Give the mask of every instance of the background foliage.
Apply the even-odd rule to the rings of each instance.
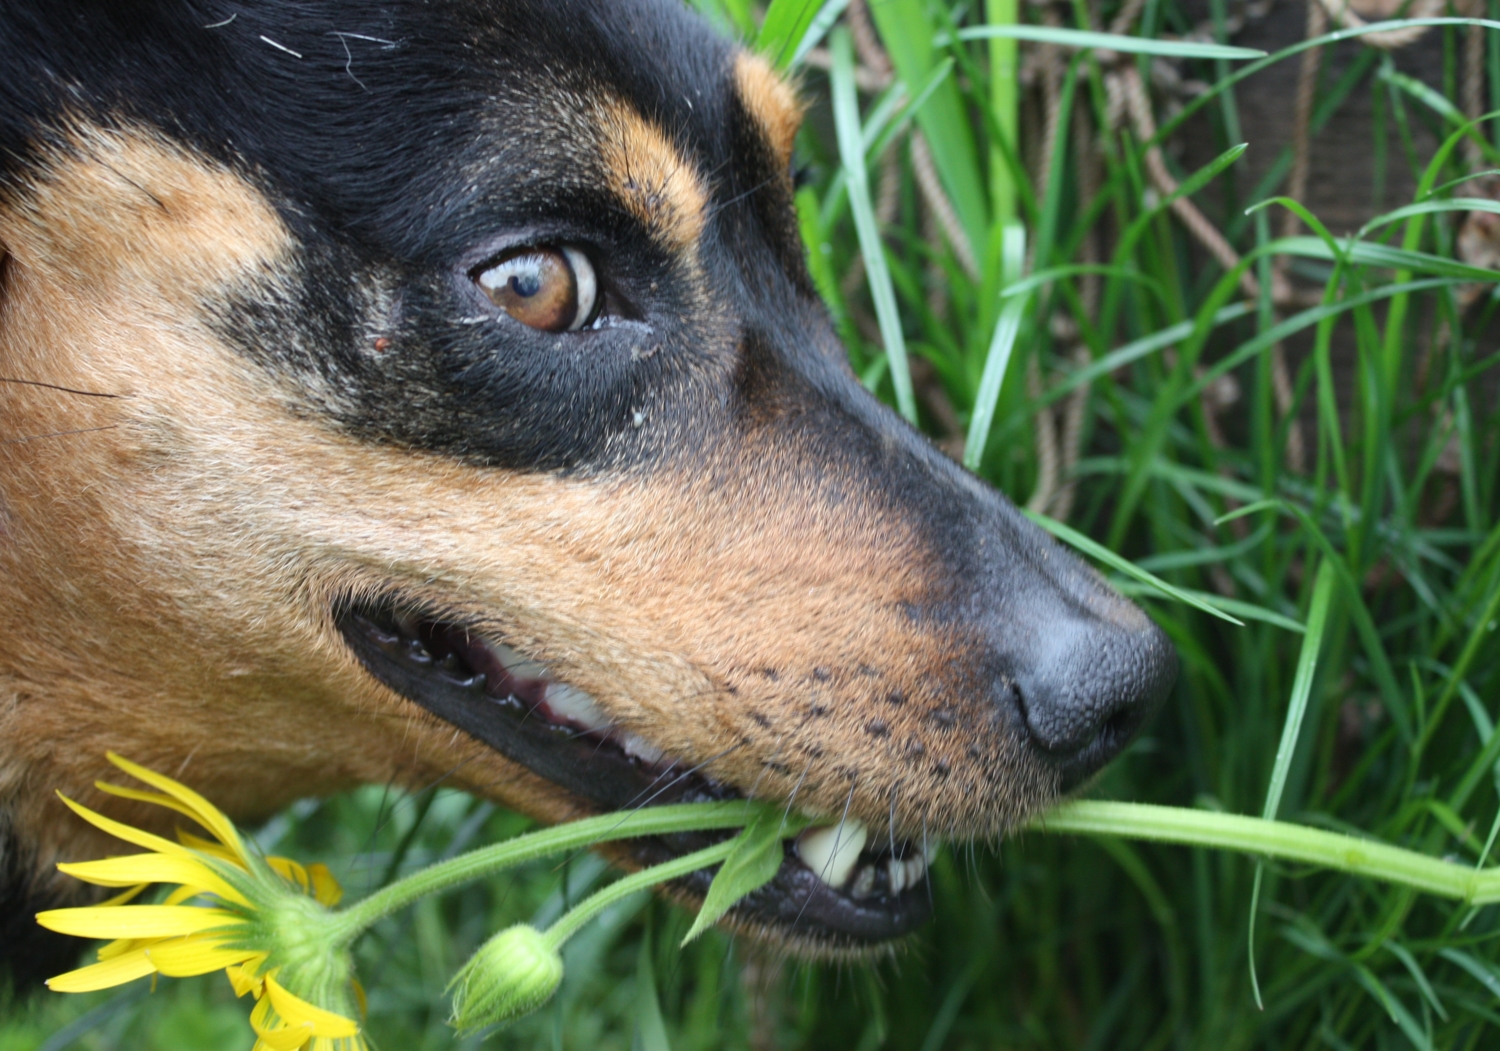
[[[1360,833],[1435,854],[1486,864],[1499,825],[1500,524],[1493,268],[1500,252],[1493,183],[1500,123],[1465,124],[1500,103],[1500,33],[1450,24],[1278,56],[1261,72],[1223,88],[1248,62],[1128,55],[977,38],[985,24],[1112,30],[1159,38],[1287,44],[1359,21],[1347,9],[1187,0],[843,4],[696,0],[710,18],[800,68],[811,115],[799,146],[807,177],[797,199],[814,275],[864,381],[1013,498],[1107,544],[1242,626],[1122,578],[1172,636],[1183,663],[1168,709],[1090,791],[1101,797],[1263,813]],[[860,966],[780,961],[715,932],[678,953],[688,915],[642,896],[624,903],[570,944],[565,990],[549,1008],[493,1039],[496,1046],[578,1048],[1476,1048],[1500,1046],[1500,909],[1469,909],[1335,875],[1267,865],[1252,928],[1255,863],[1206,851],[1029,835],[1004,843],[953,844],[932,873],[937,920],[896,957]],[[601,863],[582,855],[562,867],[538,865],[390,920],[360,950],[373,1036],[384,1049],[469,1048],[446,1028],[442,984],[484,935],[519,919],[549,918],[603,875]],[[404,797],[377,788],[292,809],[259,833],[268,849],[331,863],[354,894],[418,863],[524,828],[525,820],[441,788]],[[244,1012],[220,977],[15,1005],[0,1027],[0,1050],[249,1048]],[[1326,579],[1327,628],[1301,713],[1289,702],[1316,579]],[[1355,241],[1334,241],[1314,214],[1246,207],[1281,194],[1313,202],[1343,236],[1380,215]],[[1496,14],[1494,0],[1455,11],[1417,0],[1407,14]],[[1270,791],[1279,746],[1285,782]],[[1367,0],[1366,17],[1399,12]]]

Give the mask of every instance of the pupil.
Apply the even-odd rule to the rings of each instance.
[[[514,275],[510,281],[511,288],[518,296],[529,297],[536,295],[541,290],[541,274],[534,268],[522,273]]]

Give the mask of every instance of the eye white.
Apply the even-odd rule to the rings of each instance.
[[[592,318],[597,295],[597,282],[594,269],[585,254],[576,248],[564,246],[562,250],[573,272],[576,285],[576,310],[575,315],[567,330],[574,331],[581,329]]]

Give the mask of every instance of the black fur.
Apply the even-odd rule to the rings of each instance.
[[[25,194],[48,147],[66,147],[69,122],[151,129],[233,170],[271,201],[294,239],[293,254],[200,306],[226,340],[280,381],[293,408],[358,436],[511,470],[599,473],[713,466],[750,447],[782,457],[763,479],[768,497],[836,505],[850,496],[904,523],[930,563],[931,595],[909,615],[954,628],[970,649],[945,686],[979,701],[984,733],[1026,741],[1033,761],[1066,788],[1115,754],[1171,685],[1176,662],[1162,635],[1081,564],[868,395],[852,375],[806,272],[786,172],[735,92],[734,51],[675,0],[4,0],[0,15],[0,200]],[[591,112],[614,99],[662,131],[699,172],[709,202],[703,235],[690,250],[663,243],[609,189]],[[611,305],[611,320],[595,330],[553,335],[528,328],[489,305],[469,275],[509,245],[578,244],[592,256]],[[0,888],[5,954],[29,944],[27,884],[20,868]]]
[[[38,986],[46,978],[65,971],[76,965],[82,943],[39,927],[34,919],[37,912],[64,904],[38,886],[39,872],[35,859],[24,845],[11,836],[0,810],[0,1005],[4,1004],[8,988],[23,993]]]
[[[0,96],[0,185],[16,186],[34,160],[38,128],[55,130],[61,113],[105,123],[140,122],[181,138],[260,185],[301,242],[294,270],[208,307],[248,355],[289,376],[318,407],[360,433],[498,466],[528,469],[599,467],[652,456],[703,421],[685,387],[717,401],[729,397],[729,367],[738,325],[754,325],[759,311],[783,315],[793,297],[809,322],[822,323],[792,222],[786,173],[777,169],[732,89],[732,50],[682,7],[625,0],[561,3],[109,3],[74,4],[70,18],[11,5],[0,16],[0,52],[8,61]],[[705,287],[700,288],[605,188],[587,123],[567,121],[570,99],[619,98],[664,130],[707,176],[714,214],[701,250]],[[595,331],[553,335],[528,329],[489,307],[466,271],[506,244],[566,241],[587,245],[620,310],[620,321]],[[384,354],[370,349],[381,334],[392,340]]]

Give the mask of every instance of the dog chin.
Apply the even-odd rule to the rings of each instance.
[[[742,793],[672,756],[652,742],[612,724],[592,695],[552,677],[546,666],[463,626],[378,604],[341,609],[335,616],[348,645],[372,675],[391,689],[600,810],[740,798]],[[853,819],[810,828],[784,843],[785,857],[775,879],[740,902],[727,918],[728,926],[814,956],[847,956],[879,951],[925,923],[932,910],[927,870],[937,845],[871,835],[862,823]],[[724,830],[645,837],[614,846],[606,852],[628,868],[643,867],[696,851],[733,834]],[[691,904],[702,901],[713,875],[702,870],[672,884],[668,893]]]

